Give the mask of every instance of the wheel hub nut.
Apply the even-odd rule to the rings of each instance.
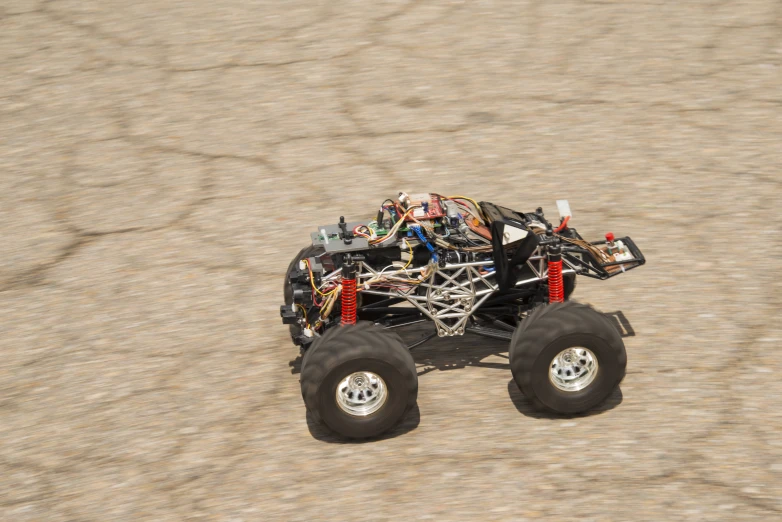
[[[374,413],[385,403],[388,393],[385,383],[381,377],[375,373],[364,371],[359,371],[346,376],[337,386],[336,396],[337,404],[342,411],[354,416],[365,416]]]
[[[557,388],[563,391],[577,391],[585,388],[593,382],[598,372],[598,361],[594,353],[589,349],[582,347],[569,348],[562,351],[551,360],[549,377],[552,384]]]

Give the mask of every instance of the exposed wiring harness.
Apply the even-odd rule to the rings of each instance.
[[[312,287],[313,291],[322,296],[327,297],[333,294],[337,290],[336,288],[332,289],[326,293],[323,292],[315,286],[315,283],[312,270],[308,258],[303,260],[306,265],[308,269],[310,282]]]
[[[592,245],[586,241],[577,239],[570,238],[565,236],[557,235],[557,237],[563,241],[576,245],[589,251],[598,259],[604,260],[602,262],[610,262],[611,260],[608,254],[596,247]]]
[[[416,209],[426,208],[426,203],[409,205],[387,199],[381,204],[376,219],[354,227],[352,231],[357,237],[365,238],[371,246],[381,246],[392,240],[396,241],[408,258],[393,262],[376,273],[365,261],[360,262],[362,268],[357,275],[357,293],[374,288],[384,288],[407,294],[432,277],[437,271],[440,253],[444,250],[455,252],[458,260],[467,254],[490,254],[493,250],[487,219],[477,201],[465,196],[443,196],[432,194],[442,201],[450,201],[459,208],[458,219],[461,225],[457,227],[452,214],[447,218],[441,213],[442,221],[427,217],[419,219],[413,214]],[[316,285],[309,259],[304,260],[308,271],[314,306],[319,308],[318,320],[311,326],[306,307],[299,304],[295,305],[303,312],[306,328],[318,329],[328,320],[343,290],[342,276],[338,274],[327,275],[320,285]],[[598,259],[610,261],[609,255],[586,241],[559,235],[568,225],[571,216],[566,216],[553,231],[555,236],[563,241],[587,250]],[[412,275],[408,270],[414,260],[416,244],[427,249],[430,254],[428,264],[418,267]],[[531,231],[539,235],[548,233],[544,220],[538,222],[533,219],[527,223]],[[384,216],[387,211],[393,225],[384,231]],[[484,274],[494,271],[494,267],[484,266],[479,270]],[[406,237],[400,237],[404,231],[408,231]],[[508,244],[505,249],[512,249]]]
[[[449,199],[458,202],[458,200],[462,200],[471,202],[474,206],[477,211],[474,215],[480,218],[485,224],[486,219],[481,210],[479,205],[474,199],[463,196],[450,196],[444,199]]]
[[[421,208],[418,206],[411,206],[400,218],[388,232],[384,237],[373,240],[370,241],[370,244],[381,244],[387,241],[392,238],[396,238],[396,234],[399,230],[405,224],[405,220],[408,215],[412,213],[415,208]]]
[[[303,313],[303,318],[304,316],[306,328],[310,329],[309,319],[308,321],[307,311],[302,305],[297,303],[296,306],[300,308]]]
[[[390,282],[383,276],[384,272],[390,268],[399,268],[395,265],[391,264],[382,269],[378,274],[363,283],[364,289],[379,282]],[[403,238],[403,245],[407,246],[409,250],[408,254],[409,258],[405,264],[400,270],[406,272],[407,269],[412,262],[414,255],[412,245],[408,242],[406,238]],[[410,278],[409,281],[400,280],[404,283],[417,284],[421,282]]]
[[[376,231],[369,226],[374,222],[370,222],[369,225],[360,225],[354,228],[353,231],[354,234],[367,239],[368,240],[376,239],[377,235]]]

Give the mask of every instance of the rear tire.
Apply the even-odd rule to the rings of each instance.
[[[587,305],[568,301],[540,306],[524,319],[514,333],[509,352],[511,369],[515,381],[522,392],[537,408],[564,414],[580,413],[594,408],[608,397],[625,376],[627,360],[625,347],[620,334],[606,316]]]
[[[386,432],[400,422],[416,403],[418,388],[416,367],[413,358],[397,334],[365,322],[355,324],[333,327],[316,340],[306,355],[306,360],[301,373],[302,394],[307,408],[315,420],[323,423],[334,432],[351,439],[374,437]]]

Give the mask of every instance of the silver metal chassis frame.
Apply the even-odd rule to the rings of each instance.
[[[457,263],[440,266],[426,279],[406,290],[396,289],[384,291],[379,289],[365,288],[364,283],[381,274],[387,280],[400,283],[407,283],[409,279],[427,270],[429,266],[378,272],[362,261],[356,280],[361,293],[396,298],[402,298],[435,323],[439,337],[464,335],[467,321],[489,297],[499,291],[499,287],[494,281],[495,272],[480,273],[480,267],[493,267],[494,261],[475,262]],[[536,276],[515,283],[517,287],[531,285],[548,279],[548,262],[542,250],[539,246],[526,263]],[[563,258],[563,274],[577,273],[577,268]],[[323,282],[339,278],[340,270],[336,270],[322,278]],[[426,288],[426,296],[417,295],[416,290],[420,287]],[[440,284],[434,284],[435,276],[439,276],[444,281]],[[447,324],[446,319],[457,319],[453,324]]]

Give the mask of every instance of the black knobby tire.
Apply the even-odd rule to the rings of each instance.
[[[355,325],[349,325],[333,327],[315,341],[307,353],[301,372],[301,385],[304,401],[314,420],[322,422],[333,431],[347,438],[365,438],[377,436],[387,431],[400,422],[416,402],[418,389],[417,372],[413,358],[398,335],[368,322],[360,322]],[[365,416],[350,415],[340,407],[336,397],[338,384],[353,372],[371,372],[383,378],[387,391],[386,400],[378,411]]]
[[[289,279],[291,273],[298,262],[303,259],[317,256],[323,253],[323,248],[318,246],[307,246],[301,250],[292,260],[289,265],[285,276],[283,293],[284,295],[284,302],[287,306],[293,304],[293,291]],[[300,334],[302,330],[300,325],[296,324],[292,324],[288,326],[292,339],[295,339]]]
[[[563,274],[563,281],[564,299],[568,300],[574,291],[576,287],[576,274]]]
[[[511,370],[515,381],[522,392],[537,408],[565,414],[574,414],[590,410],[604,401],[624,378],[627,361],[626,351],[621,336],[608,317],[587,305],[570,302],[541,305],[524,319],[514,333],[509,352]],[[573,347],[583,347],[592,351],[597,359],[598,369],[593,381],[584,388],[577,391],[563,391],[555,386],[549,376],[552,362],[557,355],[564,350]]]

